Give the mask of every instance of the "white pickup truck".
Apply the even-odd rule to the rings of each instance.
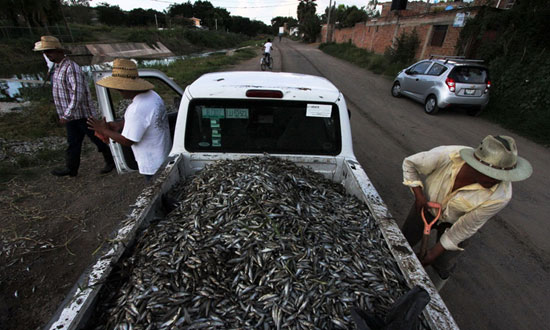
[[[173,146],[168,159],[131,207],[127,218],[122,221],[109,244],[82,275],[47,326],[51,330],[86,328],[97,301],[98,293],[129,246],[133,244],[138,234],[154,219],[164,217],[163,198],[175,185],[204,168],[208,164],[221,160],[229,160],[266,154],[284,159],[308,168],[343,186],[347,192],[367,204],[381,231],[386,243],[409,287],[418,285],[427,290],[431,298],[423,313],[424,321],[433,329],[459,329],[450,313],[371,182],[353,153],[350,117],[343,95],[333,84],[324,78],[301,74],[262,72],[224,72],[205,74],[183,90],[162,72],[154,70],[140,70],[140,76],[153,82],[168,108],[173,140]],[[121,115],[115,110],[117,93],[96,85],[100,106],[107,121],[117,120]],[[119,173],[135,170],[136,166],[129,151],[112,142],[111,149],[115,157]],[[96,81],[110,74],[109,72],[96,72],[93,77]]]

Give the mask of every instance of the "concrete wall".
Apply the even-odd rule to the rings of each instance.
[[[149,45],[145,43],[121,43],[99,44],[71,45],[67,46],[72,55],[88,55],[110,57],[156,57],[175,56],[165,45],[158,41],[155,45]]]
[[[420,40],[420,44],[416,54],[416,59],[428,58],[430,54],[445,55],[458,55],[455,49],[458,39],[460,33],[461,27],[452,27],[457,13],[468,13],[472,18],[477,12],[480,7],[471,7],[444,11],[431,12],[405,16],[398,16],[390,12],[387,16],[356,24],[353,28],[335,29],[331,26],[331,41],[338,43],[350,42],[360,48],[363,48],[378,54],[383,54],[387,47],[391,46],[394,39],[404,32],[410,33],[415,28]],[[444,43],[440,46],[431,46],[434,25],[448,25]],[[326,42],[326,25],[324,25],[321,32],[322,42]]]

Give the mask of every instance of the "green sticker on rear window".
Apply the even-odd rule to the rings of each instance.
[[[202,109],[202,117],[205,118],[216,119],[225,118],[225,113],[224,108],[209,108],[205,107],[203,108]]]
[[[248,119],[249,117],[249,112],[248,108],[227,108],[226,111],[226,118],[231,119]]]

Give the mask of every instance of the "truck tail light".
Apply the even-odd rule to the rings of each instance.
[[[447,77],[445,81],[445,83],[446,83],[448,87],[451,92],[455,92],[456,83],[455,82],[452,78]]]
[[[484,93],[488,93],[489,89],[491,86],[491,82],[492,81],[488,80],[487,79],[486,86]]]
[[[283,94],[281,91],[275,90],[247,90],[246,92],[246,96],[249,97],[270,98],[283,98]]]

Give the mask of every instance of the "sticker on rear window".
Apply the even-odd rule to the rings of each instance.
[[[248,119],[249,115],[248,108],[227,108],[226,111],[226,118],[231,119]]]
[[[317,104],[308,104],[307,107],[306,113],[306,117],[314,117],[329,118],[331,117],[332,107],[331,105]]]
[[[205,107],[203,108],[202,109],[202,117],[204,118],[217,119],[224,118],[225,116],[224,108],[209,108]]]

